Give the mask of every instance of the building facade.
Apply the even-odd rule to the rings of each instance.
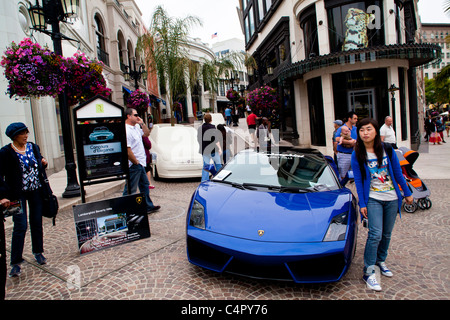
[[[290,131],[300,146],[317,148],[323,153],[332,154],[332,143],[333,121],[337,119],[343,120],[349,111],[355,111],[359,118],[372,117],[383,123],[386,116],[393,116],[398,146],[415,147],[419,140],[424,107],[423,88],[418,88],[421,70],[420,66],[440,59],[441,47],[421,41],[421,27],[416,0],[402,1],[392,0],[240,0],[246,39],[246,49],[258,62],[258,71],[250,81],[250,87],[257,87],[265,83],[277,88],[281,97],[284,131]]]
[[[131,66],[135,60],[138,66],[142,63],[143,58],[136,49],[137,38],[144,32],[144,23],[141,18],[142,14],[133,0],[79,0],[79,17],[70,24],[60,23],[61,33],[75,41],[62,41],[62,49],[64,57],[69,57],[79,50],[83,52],[90,58],[96,58],[104,63],[103,73],[108,87],[112,90],[111,100],[125,107],[125,99],[129,92],[135,89],[135,81],[125,81],[124,76],[125,66]],[[21,100],[10,99],[6,94],[0,94],[0,142],[2,146],[11,141],[5,134],[5,129],[9,123],[20,121],[26,123],[30,129],[30,135],[29,140],[39,144],[42,152],[48,160],[50,172],[64,169],[63,143],[58,99],[48,98]],[[31,38],[42,46],[47,46],[53,51],[53,43],[49,36],[31,29],[31,22],[28,10],[31,4],[35,4],[35,0],[28,1],[22,0],[6,0],[1,2],[0,19],[5,22],[0,25],[0,31],[3,35],[0,40],[0,49],[2,53],[13,41],[18,43],[25,38]],[[139,81],[137,86],[142,90],[147,90],[156,99],[158,95],[157,82],[154,75],[149,75],[149,82]],[[6,92],[8,83],[4,76],[0,74],[0,92]],[[68,112],[72,116],[72,109]]]
[[[234,76],[235,79],[232,82],[229,78],[228,80],[223,77],[219,82],[217,98],[217,109],[213,112],[223,112],[230,103],[226,96],[226,92],[232,87],[242,95],[247,90],[248,84],[248,79],[247,70],[243,64],[240,66],[236,66],[237,70]],[[243,40],[236,38],[226,40],[222,41],[212,44],[212,49],[215,55],[220,58],[223,57],[233,52],[245,54],[245,45]]]
[[[422,23],[422,41],[425,42],[435,44],[441,47],[441,61],[434,61],[425,65],[424,66],[424,77],[430,79],[434,78],[439,73],[441,69],[447,65],[450,65],[450,45],[448,36],[450,31],[450,24],[432,23]]]

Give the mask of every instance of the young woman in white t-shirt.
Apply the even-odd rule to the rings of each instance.
[[[408,204],[413,203],[413,198],[404,178],[397,156],[391,146],[381,142],[379,127],[376,120],[367,117],[357,124],[358,137],[352,157],[351,165],[353,170],[355,183],[357,191],[360,210],[363,217],[367,219],[369,231],[364,254],[364,274],[363,278],[369,288],[380,292],[381,288],[375,277],[375,265],[379,266],[382,274],[389,277],[393,276],[392,272],[388,269],[385,263],[392,233],[397,214],[401,210],[402,196],[399,185],[404,192],[405,199]]]

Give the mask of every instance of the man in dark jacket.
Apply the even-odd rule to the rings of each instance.
[[[220,132],[218,132],[215,126],[211,122],[213,117],[209,114],[205,114],[204,118],[204,122],[202,126],[198,128],[198,133],[197,137],[199,145],[199,153],[201,153],[203,157],[203,163],[204,167],[202,171],[202,177],[201,181],[205,181],[209,179],[209,171],[205,170],[205,166],[209,166],[211,159],[213,160],[216,172],[222,168],[220,157],[220,148],[219,144],[220,140]]]

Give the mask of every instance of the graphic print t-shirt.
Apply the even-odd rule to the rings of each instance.
[[[398,199],[396,194],[392,179],[391,179],[388,168],[388,161],[386,153],[384,153],[382,162],[381,167],[378,163],[377,159],[376,154],[367,152],[367,162],[369,170],[371,182],[370,185],[369,197],[379,200],[386,201],[390,201]]]

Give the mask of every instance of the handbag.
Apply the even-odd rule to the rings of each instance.
[[[51,218],[54,226],[55,226],[55,222],[59,207],[58,201],[56,196],[54,195],[52,190],[44,168],[40,171],[40,179],[42,186],[42,216],[47,218]],[[37,146],[33,143],[33,151],[35,154],[40,154]]]
[[[50,186],[48,179],[45,174],[46,173],[41,173],[43,185],[42,187],[43,193],[43,198],[42,196],[43,203],[42,214],[43,216],[48,218],[52,218],[53,226],[55,226],[55,223],[56,217],[58,213],[59,206],[57,198],[53,193]]]

